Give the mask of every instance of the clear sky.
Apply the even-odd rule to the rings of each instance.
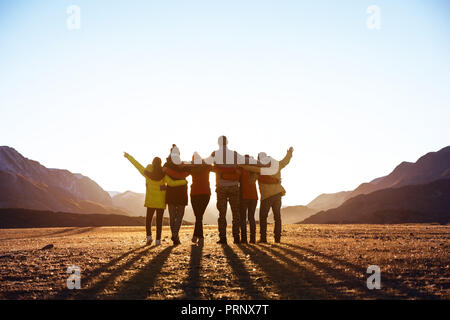
[[[287,194],[284,205],[305,204],[321,193],[353,189],[363,182],[388,173],[401,161],[414,161],[420,156],[450,144],[450,6],[448,1],[425,0],[357,1],[241,1],[105,1],[82,0],[60,1],[31,1],[1,0],[0,5],[0,144],[14,147],[26,157],[37,160],[48,167],[63,168],[89,176],[107,190],[144,192],[144,181],[121,155],[126,150],[144,164],[150,163],[154,156],[167,157],[172,142],[178,144],[183,158],[189,159],[195,150],[205,157],[216,148],[217,137],[223,133],[229,137],[229,146],[243,154],[264,151],[275,158],[282,158],[290,145],[295,148],[293,159],[282,175]],[[369,5],[377,5],[381,10],[380,30],[369,29],[366,24]],[[81,10],[80,29],[68,30],[68,5],[77,5]]]

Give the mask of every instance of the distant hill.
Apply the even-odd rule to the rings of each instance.
[[[37,210],[58,211],[62,212],[85,213],[126,214],[124,210],[114,208],[110,195],[91,179],[80,174],[74,174],[67,170],[47,168],[36,161],[31,160],[24,157],[13,148],[2,146],[0,149],[0,208],[23,208]]]
[[[387,188],[395,188],[408,185],[423,184],[441,179],[450,178],[450,145],[436,152],[431,152],[419,158],[415,163],[407,162],[400,163],[389,175],[377,178],[367,183],[363,183],[354,190],[328,194],[321,194],[306,206],[319,210],[326,210],[338,207],[347,200],[361,194],[368,194],[375,191]]]
[[[145,199],[145,194],[141,193],[136,193],[131,191],[127,191],[122,193],[117,193],[112,196],[112,202],[114,206],[122,209],[132,216],[146,216],[146,207],[144,207]]]
[[[307,207],[314,209],[317,211],[325,210],[338,207],[339,206],[345,201],[352,192],[353,191],[342,191],[342,192],[327,194],[322,194],[317,197],[309,203],[308,202]]]
[[[328,223],[332,224],[349,223],[365,223],[369,224],[376,223],[429,223],[436,222],[445,224],[449,222],[450,218],[450,179],[443,179],[426,184],[405,186],[396,188],[391,188],[379,190],[368,194],[359,195],[344,202],[340,207],[320,212],[302,221],[302,223]]]
[[[283,207],[281,210],[282,222],[283,224],[287,224],[296,223],[312,215],[317,212],[317,210],[309,208],[309,207],[301,205],[297,205],[299,206],[293,206]],[[274,222],[272,210],[269,214],[268,220],[269,224]],[[255,218],[259,220],[259,214],[257,209],[257,214],[255,214]]]
[[[67,213],[21,209],[13,208],[15,209],[0,209],[0,228],[25,228],[48,227],[79,227],[102,226],[145,226],[145,217],[132,217],[123,215],[111,214],[85,214]],[[169,220],[165,217],[162,225],[169,225]],[[183,221],[183,225],[190,225],[191,223]],[[155,218],[152,224],[155,225]]]
[[[114,191],[107,191],[111,198],[112,198],[117,195],[121,193],[122,192]]]
[[[407,162],[400,163],[389,175],[375,179],[368,183],[364,183],[359,186],[349,195],[347,199],[351,198],[360,194],[367,194],[380,189],[399,187],[409,185],[424,184],[441,179],[445,179],[450,178],[450,146],[448,146],[436,152],[431,152],[419,158],[415,163]]]

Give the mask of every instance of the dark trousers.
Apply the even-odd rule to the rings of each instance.
[[[216,187],[217,199],[217,208],[219,212],[218,225],[219,236],[221,240],[226,240],[226,233],[227,223],[226,219],[227,207],[229,201],[232,213],[232,230],[233,236],[235,240],[239,239],[239,231],[240,227],[239,220],[239,205],[240,195],[239,186],[228,186],[224,187]]]
[[[278,194],[271,197],[261,200],[260,211],[260,230],[261,240],[267,240],[267,217],[271,207],[273,212],[275,225],[274,226],[274,236],[276,240],[281,238],[281,229],[282,231],[281,224],[282,224],[281,219],[281,194]]]
[[[185,206],[184,205],[180,205],[168,204],[169,214],[170,225],[172,236],[172,240],[177,240],[179,237],[179,232],[182,222],[185,210]]]
[[[247,217],[250,225],[250,237],[251,241],[255,241],[256,229],[255,216],[255,212],[257,205],[257,199],[241,199],[240,204],[240,217],[241,237],[241,241],[246,242],[247,240]]]
[[[157,236],[156,234],[156,239],[159,240],[161,239],[163,217],[164,209],[154,208],[147,208],[146,221],[146,232],[147,236],[152,236],[152,233],[151,228],[153,217],[156,210],[156,230]]]
[[[202,194],[200,195],[191,195],[191,202],[196,220],[195,223],[194,233],[193,236],[195,236],[199,238],[203,238],[204,237],[203,232],[203,217],[208,204],[210,199],[210,195],[208,194]]]

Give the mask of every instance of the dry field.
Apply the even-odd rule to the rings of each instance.
[[[450,227],[433,225],[288,225],[283,227],[284,237],[281,244],[234,245],[224,246],[216,244],[217,236],[216,226],[207,226],[205,231],[206,239],[204,247],[191,246],[192,227],[182,227],[181,246],[173,247],[169,241],[169,229],[164,228],[162,246],[143,246],[144,227],[65,228],[0,230],[0,299],[282,299],[450,299]],[[369,265],[378,265],[381,269],[381,290],[368,290],[366,284],[367,275],[366,270]],[[81,270],[81,290],[70,290],[66,289],[67,267],[76,264]],[[53,248],[42,250],[45,245],[53,244]]]

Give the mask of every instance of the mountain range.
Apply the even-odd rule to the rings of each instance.
[[[144,204],[145,194],[128,191],[122,193],[115,191],[107,192],[93,180],[81,174],[71,172],[67,170],[47,168],[38,162],[25,157],[13,148],[6,146],[0,146],[0,208],[17,208],[55,212],[94,214],[115,214],[133,216],[146,216],[146,210]],[[204,216],[204,224],[217,224],[217,211],[212,199]],[[185,212],[185,221],[195,221],[195,216],[192,207],[188,205]],[[169,217],[166,209],[165,217]]]
[[[342,205],[337,208],[319,212],[302,221],[302,223],[330,223],[334,224],[345,223],[361,223],[374,224],[397,223],[430,223],[434,222],[445,224],[449,222],[450,218],[450,179],[444,179],[425,184],[410,185],[394,188],[381,189],[368,194],[362,194],[345,201]]]
[[[429,222],[430,219],[442,223],[448,222],[450,210],[449,199],[450,186],[448,182],[450,178],[450,145],[436,152],[431,152],[421,157],[415,162],[402,162],[389,174],[358,186],[355,190],[321,195],[307,205],[320,211],[301,222],[308,223],[378,223],[383,220],[387,223],[410,222]]]
[[[431,217],[444,216],[450,210],[445,199],[448,197],[445,180],[450,178],[450,146],[435,152],[431,152],[421,157],[414,163],[402,162],[389,174],[360,185],[354,190],[320,195],[305,206],[300,205],[282,208],[283,223],[296,223],[304,220],[305,223],[321,223],[343,221],[355,223],[363,221],[383,221],[411,221],[404,216],[407,212],[410,217],[427,214]],[[62,169],[50,169],[33,160],[28,159],[12,148],[4,146],[0,148],[0,208],[17,208],[57,212],[103,214],[113,214],[133,216],[145,216],[147,209],[143,206],[145,195],[142,193],[105,191],[94,181],[88,177]],[[213,196],[204,215],[204,224],[217,224],[217,211]],[[196,221],[191,205],[186,207],[185,217],[186,221]],[[388,212],[395,212],[390,220]],[[444,194],[444,200],[436,195]],[[441,222],[446,219],[434,218]],[[273,217],[269,216],[269,222],[273,221]],[[434,184],[438,180],[445,181]],[[420,197],[417,190],[421,190]]]
[[[377,178],[369,182],[360,184],[357,188],[351,191],[346,191],[328,194],[322,194],[306,205],[319,211],[326,210],[338,207],[347,200],[361,194],[367,194],[382,189],[399,187],[407,185],[423,184],[440,179],[450,178],[450,145],[436,152],[430,152],[418,159],[415,163],[407,162],[400,163],[389,175]]]
[[[110,195],[105,191],[94,181],[87,177],[80,174],[74,174],[67,170],[55,169],[51,169],[47,168],[36,161],[25,158],[13,148],[2,146],[0,149],[0,208],[18,208],[78,213],[94,213],[127,214],[126,211],[114,207]]]

